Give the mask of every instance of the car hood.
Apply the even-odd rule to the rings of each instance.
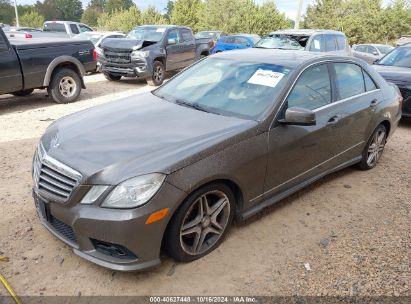
[[[377,64],[378,65],[373,65],[373,66],[378,73],[386,80],[393,83],[401,85],[402,84],[407,84],[405,83],[411,84],[411,68],[402,67],[394,66],[379,65]]]
[[[110,49],[115,50],[123,49],[130,50],[138,50],[157,43],[157,42],[148,41],[131,39],[125,38],[108,38],[103,41],[101,45],[102,48]]]
[[[131,177],[154,172],[170,173],[219,151],[228,145],[242,140],[256,133],[258,128],[257,122],[203,112],[171,103],[163,100],[150,93],[144,93],[83,111],[58,120],[48,128],[42,139],[42,143],[48,155],[58,160],[83,174],[86,183],[116,184]]]

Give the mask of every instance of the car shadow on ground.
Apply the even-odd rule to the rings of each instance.
[[[0,96],[0,115],[16,112],[21,112],[34,109],[45,108],[56,105],[56,104],[48,95],[46,89],[42,90],[35,90],[31,95],[24,97],[16,97],[9,94]],[[90,99],[124,91],[141,88],[147,85],[145,80],[129,78],[116,82],[111,82],[104,79],[98,81],[87,83],[87,76],[86,79],[86,89],[82,90],[79,100],[74,103],[79,103],[86,102]]]
[[[411,118],[402,118],[400,122],[399,127],[403,127],[409,129],[411,129]]]

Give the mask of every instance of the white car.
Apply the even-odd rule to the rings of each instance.
[[[354,45],[353,48],[353,56],[362,59],[366,61],[367,63],[372,64],[377,60],[381,59],[383,57],[392,50],[395,48],[393,47],[388,45],[378,44],[362,44],[358,45]]]

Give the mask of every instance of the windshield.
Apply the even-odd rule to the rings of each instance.
[[[393,47],[389,46],[376,46],[380,53],[386,55],[384,54],[388,54],[391,50],[395,49]]]
[[[215,39],[217,37],[218,33],[216,32],[204,31],[206,32],[200,32],[195,35],[195,37],[196,39],[209,38]]]
[[[80,34],[79,34],[73,37],[74,39],[81,40],[88,40],[95,44],[99,41],[102,36],[101,34],[93,34],[85,32]]]
[[[400,47],[395,49],[384,57],[377,63],[380,65],[386,65],[391,66],[406,67],[410,68],[411,66],[411,48]]]
[[[277,95],[288,77],[290,70],[285,67],[271,64],[244,62],[218,58],[209,57],[180,74],[152,93],[157,96],[171,102],[198,109],[204,111],[222,115],[238,117],[248,119],[256,119],[273,103]]]
[[[279,49],[296,50],[300,50],[304,49],[297,41],[288,37],[284,35],[274,35],[270,36],[267,36],[258,41],[254,47],[258,48]]]
[[[166,31],[166,27],[137,27],[127,34],[126,38],[130,39],[141,40],[146,41],[157,42],[161,41]]]

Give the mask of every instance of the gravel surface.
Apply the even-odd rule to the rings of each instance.
[[[17,98],[5,95],[0,98],[0,254],[10,257],[10,262],[0,262],[0,272],[6,276],[19,295],[228,295],[354,295],[365,296],[388,295],[410,295],[411,211],[411,121],[403,121],[389,143],[378,167],[366,173],[350,168],[329,176],[277,204],[244,223],[238,224],[232,229],[224,243],[215,251],[203,259],[187,264],[179,264],[164,255],[162,265],[150,271],[139,273],[123,273],[110,271],[90,263],[73,254],[71,249],[55,238],[39,223],[31,196],[31,159],[39,137],[53,120],[73,112],[150,89],[143,82],[132,80],[110,83],[100,75],[86,77],[87,90],[83,91],[81,101],[72,104],[57,105],[44,98],[45,92],[39,91],[27,98]],[[0,285],[0,295],[7,294]]]

